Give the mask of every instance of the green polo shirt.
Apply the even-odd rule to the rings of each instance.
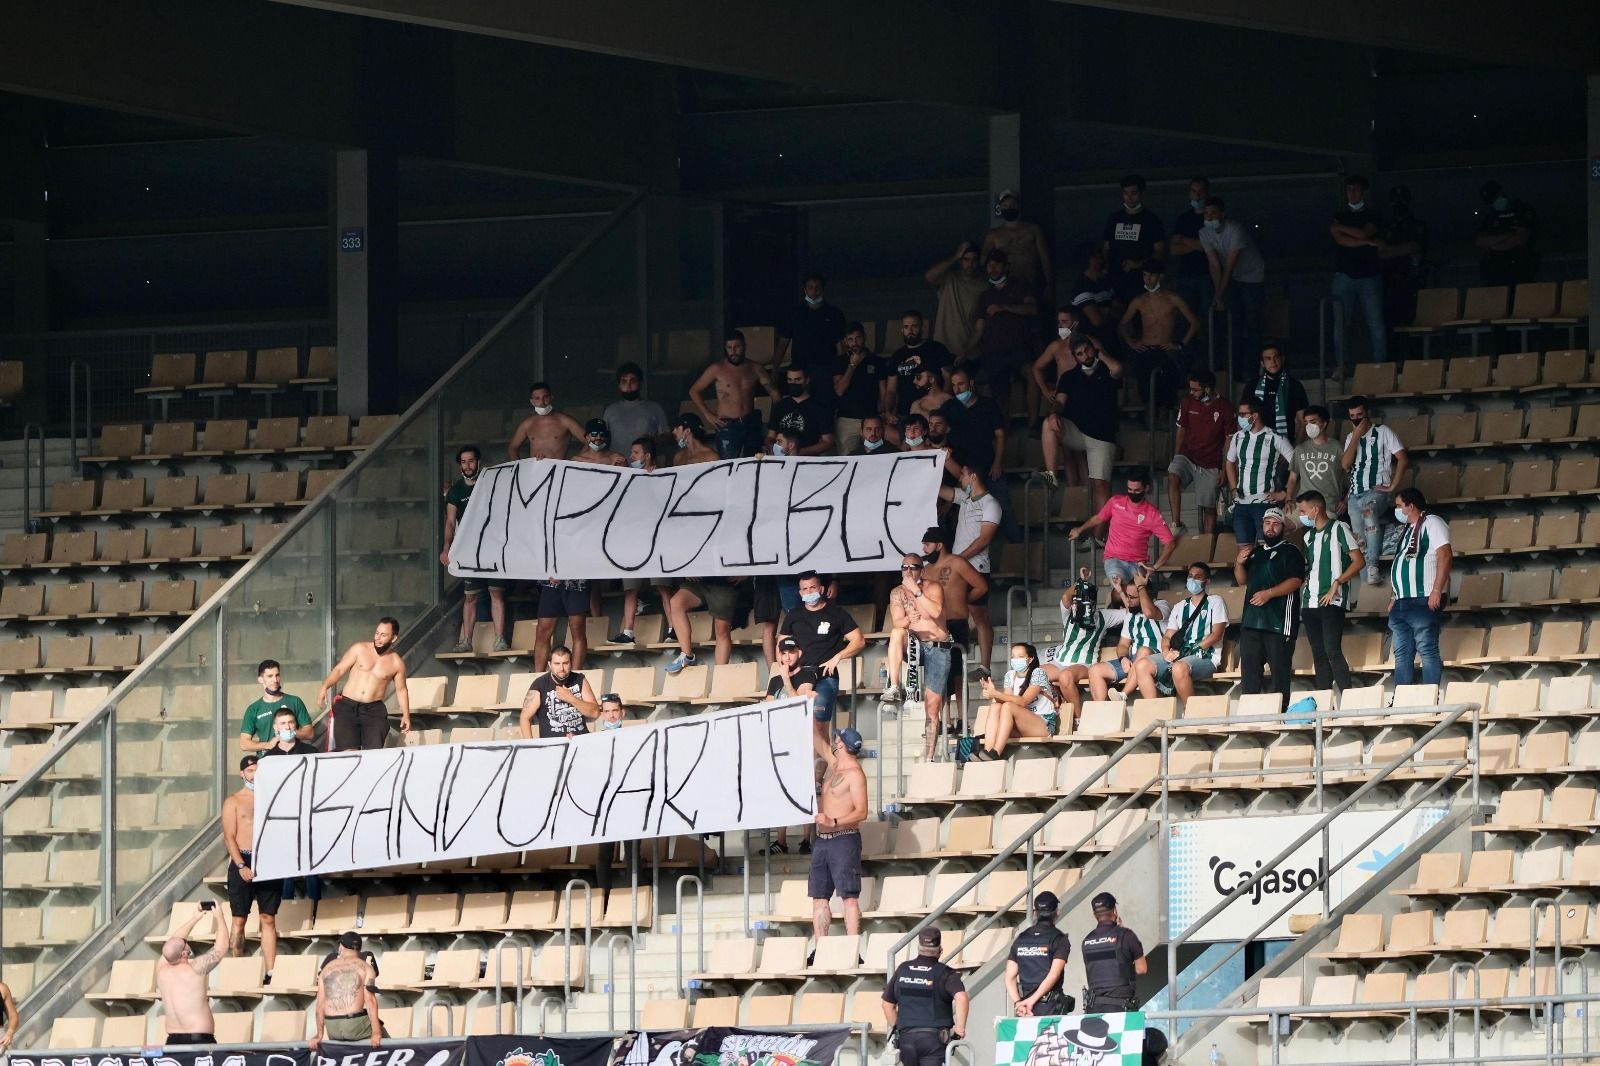
[[[1256,592],[1271,588],[1292,577],[1305,578],[1305,560],[1297,547],[1281,540],[1275,547],[1258,541],[1244,565],[1247,581],[1242,620],[1243,628],[1264,630],[1288,636],[1293,633],[1297,595],[1290,593],[1270,600],[1265,606],[1258,607],[1249,602]]]
[[[311,718],[303,700],[285,692],[277,701],[269,701],[264,698],[257,699],[246,708],[240,732],[251,735],[256,741],[265,742],[273,739],[273,720],[277,712],[284,709],[294,710],[297,729],[311,724]]]

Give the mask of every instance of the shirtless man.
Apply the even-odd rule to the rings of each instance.
[[[1053,395],[1062,376],[1078,366],[1071,352],[1069,344],[1072,337],[1079,329],[1081,321],[1077,309],[1069,307],[1056,311],[1056,338],[1050,341],[1032,365],[1032,377],[1038,389],[1038,396],[1048,397]]]
[[[328,707],[329,690],[348,672],[350,676],[341,694],[333,702],[332,750],[341,751],[381,749],[385,746],[389,729],[388,714],[383,702],[392,683],[401,712],[400,729],[403,735],[411,728],[405,664],[394,649],[399,633],[398,620],[386,616],[379,620],[371,643],[354,643],[326,677],[319,691],[318,706]]]
[[[942,374],[930,368],[918,369],[913,381],[920,395],[911,405],[910,413],[923,415],[931,420],[933,415],[954,401],[954,396],[945,389]]]
[[[381,1046],[382,1029],[374,982],[376,975],[372,967],[360,953],[362,938],[357,932],[346,932],[340,937],[334,958],[324,964],[317,978],[317,1031],[308,1046],[314,1054],[325,1039],[347,1044],[369,1039],[372,1048]]]
[[[937,584],[941,590],[943,617],[954,644],[949,676],[954,683],[951,687],[959,692],[965,650],[972,643],[968,618],[972,601],[985,602],[989,592],[989,584],[985,575],[978,571],[969,560],[949,551],[949,537],[940,526],[930,526],[923,535],[922,543],[924,566],[923,576],[926,584]]]
[[[252,854],[254,810],[254,783],[259,756],[251,753],[241,759],[239,766],[244,786],[224,800],[221,817],[223,842],[230,858],[227,874],[227,886],[232,923],[229,952],[235,957],[244,955],[245,927],[252,905],[260,910],[262,956],[266,974],[271,975],[275,965],[278,937],[274,920],[281,904],[283,880],[279,879],[256,880]]]
[[[900,667],[909,637],[916,636],[920,646],[919,668],[926,714],[924,758],[931,760],[949,682],[954,643],[945,620],[943,587],[935,581],[925,580],[925,559],[913,553],[904,556],[900,567],[901,583],[890,592],[888,604],[892,627],[888,657],[891,688],[884,695],[897,694]]]
[[[508,457],[513,461],[520,459],[523,444],[527,442],[533,459],[565,459],[569,444],[584,438],[584,429],[572,416],[555,410],[552,390],[548,384],[538,381],[530,387],[530,404],[535,412],[521,421],[507,447]]]
[[[701,417],[690,412],[682,414],[673,424],[672,430],[678,451],[671,465],[677,466],[716,461],[720,458],[718,451],[710,447]]]
[[[826,771],[820,785],[808,889],[813,905],[813,931],[818,938],[828,935],[831,922],[831,899],[836,890],[842,899],[846,932],[851,936],[860,933],[861,849],[860,825],[868,815],[866,778],[857,759],[865,741],[855,729],[843,729],[833,738]]]
[[[180,927],[164,942],[156,972],[156,983],[162,1001],[167,1031],[165,1043],[170,1045],[215,1044],[213,1015],[209,1005],[208,974],[220,964],[226,952],[220,939],[203,955],[196,957],[186,938],[199,921],[213,912],[203,904],[199,904],[193,917]]]
[[[13,994],[8,984],[0,981],[0,1007],[4,1012],[4,1031],[0,1035],[0,1055],[9,1050],[13,1044],[20,1022],[19,1014]]]
[[[765,435],[761,417],[754,407],[755,388],[760,385],[773,395],[777,394],[766,369],[747,360],[743,333],[735,329],[727,335],[724,344],[724,358],[709,365],[690,387],[689,396],[700,418],[715,431],[718,458],[738,458],[756,454],[761,450]],[[715,385],[714,411],[705,404],[704,391]]]
[[[628,458],[610,448],[610,429],[603,419],[595,418],[589,420],[585,427],[585,447],[572,457],[572,461],[604,466],[621,467],[628,465]]]
[[[1160,260],[1148,259],[1142,267],[1144,291],[1130,301],[1118,326],[1119,333],[1134,359],[1137,382],[1142,390],[1149,387],[1151,371],[1159,369],[1170,377],[1172,364],[1171,356],[1180,352],[1194,340],[1200,330],[1200,322],[1181,295],[1163,286],[1164,265]],[[1170,406],[1172,390],[1157,382],[1158,395]],[[1188,323],[1180,340],[1175,329],[1175,318],[1181,318]],[[1137,337],[1132,331],[1135,318],[1139,324]]]

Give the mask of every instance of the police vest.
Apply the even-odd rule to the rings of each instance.
[[[1082,945],[1086,984],[1091,991],[1108,992],[1133,991],[1132,961],[1123,959],[1122,943],[1127,930],[1120,926],[1101,922],[1085,937]]]
[[[951,1028],[954,1024],[952,1001],[942,990],[951,969],[935,959],[916,959],[901,964],[892,977],[898,1008],[898,1026],[902,1029],[925,1028]]]
[[[1058,943],[1065,935],[1051,923],[1038,923],[1024,930],[1014,943],[1013,953],[1018,969],[1018,984],[1025,995],[1030,995],[1044,982],[1050,971],[1053,959],[1052,954]]]

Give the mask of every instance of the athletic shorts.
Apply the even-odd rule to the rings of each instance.
[[[537,617],[541,619],[551,619],[567,617],[587,617],[589,613],[589,593],[587,589],[572,589],[559,586],[543,585],[540,592]]]
[[[505,579],[497,580],[466,578],[462,582],[464,594],[469,595],[477,595],[486,587],[492,591],[503,591],[507,586]]]
[[[952,619],[947,622],[947,627],[951,633],[952,641],[959,647],[965,647],[971,645],[971,638],[969,624],[966,618]]]
[[[775,623],[781,620],[783,611],[779,589],[779,578],[770,576],[758,576],[753,579],[753,588],[752,619],[756,624]]]
[[[808,896],[812,899],[830,899],[836,892],[843,899],[854,899],[860,896],[862,884],[861,862],[862,850],[860,832],[852,832],[825,837],[819,834],[813,841],[811,865],[808,880]]]
[[[1194,487],[1199,506],[1205,508],[1214,507],[1218,498],[1220,471],[1197,466],[1186,455],[1176,455],[1168,466],[1168,472],[1177,477],[1181,487]]]
[[[730,624],[734,621],[737,603],[737,589],[731,585],[721,584],[713,584],[697,579],[690,579],[683,582],[683,587],[699,598],[713,618]]]
[[[360,703],[341,695],[334,700],[331,708],[333,749],[339,751],[381,749],[386,745],[389,732],[388,710],[383,702]]]
[[[969,596],[968,603],[969,607],[987,607],[991,590],[987,590],[982,596]],[[988,578],[987,573],[984,577]]]
[[[247,881],[242,877],[239,867],[229,861],[227,873],[227,889],[230,911],[234,918],[246,918],[254,905],[262,915],[275,915],[280,908],[283,882],[281,878],[275,878]],[[242,851],[241,855],[248,865],[252,857],[250,851]]]
[[[1101,481],[1111,481],[1116,449],[1115,443],[1086,435],[1070,420],[1062,418],[1063,427],[1059,438],[1063,447],[1075,451],[1085,453],[1088,478]]]

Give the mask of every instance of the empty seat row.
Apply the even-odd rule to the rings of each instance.
[[[1580,442],[1600,435],[1600,404],[1586,404],[1578,407],[1562,405],[1525,409],[1517,407],[1476,410],[1434,414],[1392,415],[1385,422],[1408,450],[1432,452],[1486,448],[1521,443]]]
[[[104,483],[85,478],[57,483],[50,488],[49,508],[39,513],[39,517],[120,517],[135,513],[162,514],[185,511],[209,511],[242,508],[254,509],[300,505],[316,497],[342,475],[342,469],[332,468],[305,471],[293,470],[245,474],[214,474],[205,479],[203,493],[198,475],[173,475],[157,479],[151,484],[142,478],[107,479]]]
[[[109,424],[102,427],[94,455],[84,458],[86,462],[226,457],[357,450],[370,446],[397,420],[395,415],[372,415],[359,418],[352,438],[352,418],[344,415],[310,417],[304,420],[294,417],[263,418],[256,421],[253,433],[247,419],[210,420],[201,432],[194,421],[158,422],[152,424],[147,438],[143,423]]]
[[[1471,356],[1446,359],[1408,359],[1404,363],[1358,364],[1353,372],[1348,394],[1374,398],[1514,392],[1520,393],[1541,388],[1551,389],[1600,384],[1600,364],[1596,364],[1585,349],[1543,352],[1523,352],[1489,356]]]
[[[246,527],[237,524],[204,527],[181,525],[148,530],[143,528],[65,531],[50,533],[8,533],[0,549],[0,570],[54,570],[84,567],[154,564],[209,563],[241,560],[262,549],[285,528],[285,523],[266,521],[251,526],[250,547],[246,548]]]
[[[1419,291],[1412,324],[1394,327],[1398,334],[1422,336],[1426,355],[1431,336],[1450,331],[1471,335],[1475,355],[1478,337],[1498,327],[1527,336],[1536,326],[1566,326],[1570,339],[1575,333],[1575,327],[1587,318],[1588,280],[1578,279],[1561,282],[1532,282],[1509,286],[1486,286],[1469,288],[1464,291],[1451,288],[1430,288]]]
[[[1512,848],[1473,851],[1463,873],[1463,854],[1454,851],[1431,852],[1421,856],[1411,885],[1391,890],[1392,894],[1416,898],[1437,898],[1445,900],[1481,895],[1555,895],[1570,889],[1588,889],[1600,880],[1600,845],[1585,845],[1575,847],[1548,847],[1519,851]]]
[[[0,590],[0,621],[23,621],[40,622],[94,619],[185,617],[197,607],[197,582],[189,579],[149,581],[105,581],[23,585],[11,584]],[[221,579],[212,579],[219,587]]]
[[[206,351],[203,363],[192,353],[158,353],[152,356],[148,384],[132,390],[158,404],[164,421],[171,401],[187,395],[212,398],[214,412],[220,413],[221,398],[242,393],[255,393],[263,396],[270,414],[272,398],[294,387],[317,393],[320,404],[332,387],[337,373],[337,351],[330,346],[314,346],[308,350],[303,370],[298,347],[258,348],[252,374],[249,350],[237,349]]]
[[[1584,455],[1569,455],[1555,459],[1544,457],[1515,458],[1511,460],[1474,458],[1464,462],[1421,462],[1412,467],[1412,484],[1422,492],[1430,505],[1518,499],[1545,496],[1556,498],[1592,492],[1600,485],[1600,460]]]
[[[0,641],[0,676],[116,673],[130,671],[142,661],[140,636],[133,634],[96,636],[57,636],[43,642],[39,636],[26,636]],[[149,651],[159,644],[159,639],[151,638]]]

